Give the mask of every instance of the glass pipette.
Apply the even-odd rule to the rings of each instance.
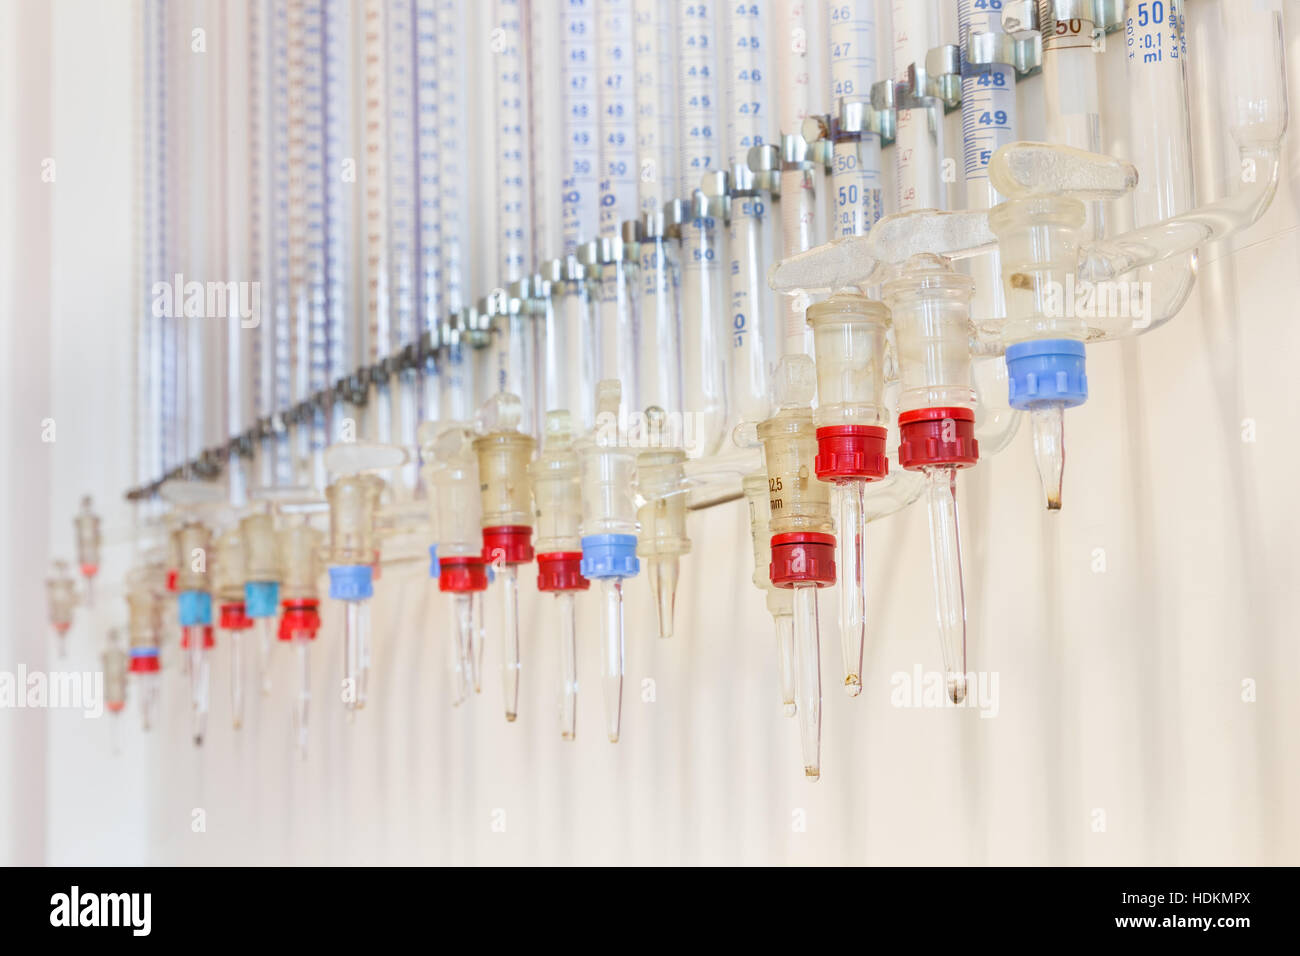
[[[637,460],[637,490],[644,503],[638,510],[639,534],[636,554],[646,561],[647,577],[656,607],[659,638],[667,638],[673,635],[675,602],[681,556],[690,552],[690,541],[686,533],[686,487],[683,465],[686,459],[685,452],[678,448],[657,448],[639,453]],[[653,407],[646,414],[651,437],[662,433],[663,411]]]
[[[793,589],[793,623],[798,716],[800,721],[803,764],[806,778],[814,782],[820,778],[821,690],[817,589],[835,584],[835,539],[829,501],[829,486],[815,477],[817,439],[811,404],[816,388],[815,369],[811,358],[799,352],[782,357],[775,376],[776,413],[758,426],[758,436],[764,445],[769,491],[771,546],[770,580],[776,587]]]
[[[532,532],[533,505],[527,470],[536,444],[534,439],[521,431],[522,404],[518,396],[501,392],[486,403],[480,414],[484,434],[474,440],[482,500],[482,545],[484,563],[492,565],[501,584],[503,605],[502,642],[502,681],[506,719],[513,722],[517,717],[521,665],[518,598],[518,566],[533,561]]]
[[[621,389],[617,380],[604,380],[597,385],[597,415],[595,432],[580,448],[583,517],[581,574],[601,584],[601,623],[600,639],[606,732],[611,742],[619,741],[624,659],[623,580],[639,573],[639,562],[636,556],[638,526],[633,492],[636,452],[625,444],[617,423]]]
[[[573,442],[569,413],[561,409],[547,412],[545,435],[541,455],[529,466],[537,515],[538,590],[544,593],[555,593],[560,616],[559,643],[562,682],[559,709],[561,736],[568,741],[576,737],[576,710],[578,687],[575,594],[589,588],[590,582],[581,573],[581,467]]]

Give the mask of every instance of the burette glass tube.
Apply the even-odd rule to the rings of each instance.
[[[353,184],[345,182],[341,173],[345,160],[354,155],[353,85],[350,73],[355,33],[352,6],[347,0],[324,0],[323,41],[324,125],[324,170],[336,172],[324,176],[325,206],[326,318],[328,349],[328,382],[336,382],[353,370],[356,346],[352,332],[353,296]],[[343,419],[348,413],[347,404],[337,400],[332,406],[333,420],[330,425],[330,441],[338,441],[342,434]]]
[[[524,56],[523,7],[521,0],[494,0],[494,51],[495,105],[492,113],[497,129],[496,144],[497,214],[499,261],[497,274],[503,283],[516,282],[528,272],[530,235],[528,193],[527,79]]]
[[[270,270],[271,299],[273,303],[272,326],[272,409],[284,409],[293,405],[293,344],[294,338],[290,286],[290,161],[289,152],[290,126],[288,48],[288,12],[286,3],[273,4],[270,27],[270,62],[269,71],[270,97],[270,156],[269,195],[271,249]],[[282,486],[292,485],[296,478],[292,447],[287,429],[282,429],[275,436],[275,482]]]
[[[637,366],[638,410],[654,407],[667,411],[670,421],[681,422],[681,365],[680,266],[678,241],[670,235],[664,212],[665,206],[680,198],[680,182],[677,174],[675,65],[674,56],[677,47],[676,6],[653,0],[635,0],[634,66],[637,157],[637,197],[643,231],[639,245],[638,329],[640,346]]]
[[[366,291],[366,329],[364,359],[366,365],[375,366],[390,354],[394,344],[393,305],[390,298],[392,273],[389,258],[388,148],[387,51],[386,0],[363,0],[363,101],[364,193],[363,200]],[[365,405],[367,418],[364,432],[377,441],[391,441],[393,423],[391,383],[372,381],[366,384],[369,395]]]
[[[897,110],[894,148],[899,211],[947,208],[941,170],[946,156],[943,138],[943,109],[939,101],[923,89],[907,90],[906,103]],[[901,82],[924,79],[927,51],[938,43],[938,5],[936,0],[892,0],[893,47],[895,79]]]
[[[694,458],[714,452],[722,441],[726,415],[725,370],[721,324],[725,315],[723,266],[725,252],[722,225],[700,190],[707,175],[723,172],[719,79],[721,67],[716,5],[681,0],[678,7],[679,51],[678,117],[681,188],[693,201],[681,229],[681,277],[683,410],[695,420],[694,438],[685,450]]]
[[[829,4],[828,15],[831,88],[831,102],[837,112],[832,116],[833,148],[831,185],[833,196],[834,218],[829,231],[832,237],[865,235],[883,213],[883,200],[880,135],[877,131],[865,127],[872,84],[883,78],[879,68],[875,0],[848,0]]]
[[[781,258],[785,259],[816,245],[816,178],[800,131],[811,110],[810,72],[807,45],[809,14],[805,3],[794,0],[784,0],[776,6],[778,15],[774,33],[783,39],[776,43],[776,87],[779,129],[782,137],[781,182]],[[798,296],[783,296],[782,303],[783,353],[811,353],[811,338],[807,330],[803,305]]]
[[[466,289],[464,237],[469,231],[468,195],[468,172],[466,168],[467,114],[462,92],[466,90],[464,40],[465,0],[437,0],[437,35],[438,129],[439,215],[443,305],[446,314],[456,316],[469,303]],[[471,411],[454,413],[440,400],[443,416],[450,420],[466,420]]]
[[[442,192],[439,145],[440,125],[440,102],[438,52],[438,17],[437,0],[415,0],[415,82],[417,203],[416,208],[417,235],[416,294],[418,332],[439,345],[445,306],[443,297],[442,250],[443,241],[441,208]],[[421,421],[438,419],[440,413],[441,387],[438,362],[426,362],[422,370],[421,406],[417,417]]]
[[[770,409],[768,397],[770,313],[773,303],[764,278],[771,259],[770,205],[756,187],[748,163],[749,149],[767,144],[769,138],[767,78],[767,9],[761,5],[740,3],[727,5],[726,41],[728,46],[726,96],[729,175],[732,194],[729,245],[730,306],[727,316],[731,374],[729,396],[734,419],[752,423],[766,418]]]

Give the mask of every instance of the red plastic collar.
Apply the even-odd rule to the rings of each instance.
[[[178,570],[174,569],[168,569],[166,577],[166,591],[171,592],[176,592],[178,588]]]
[[[774,535],[771,540],[771,561],[769,569],[770,579],[774,587],[791,588],[802,583],[812,583],[819,587],[834,585],[836,578],[834,554],[836,540],[833,534],[811,532],[794,532]]]
[[[315,639],[321,623],[318,611],[318,601],[311,599],[290,599],[282,602],[282,614],[278,629],[278,639],[285,642],[292,641],[296,635],[305,633],[309,639]]]
[[[81,572],[84,577],[93,578],[97,573],[99,569],[97,564],[82,564],[80,567]]]
[[[215,646],[215,640],[212,626],[204,626],[203,648],[207,649]],[[188,649],[188,629],[182,628],[180,646],[183,649]]]
[[[581,574],[580,568],[582,553],[578,551],[537,554],[538,570],[538,590],[545,592],[587,590],[590,586],[590,581]]]
[[[440,568],[439,587],[440,592],[468,593],[486,590],[488,583],[486,566],[479,557],[464,555],[460,556],[439,557]]]
[[[129,671],[136,673],[152,673],[160,671],[160,660],[158,656],[142,656],[130,658],[129,665]]]
[[[242,630],[251,628],[253,623],[251,619],[247,617],[244,602],[223,603],[220,607],[219,625],[224,630]]]
[[[532,530],[531,526],[500,526],[483,529],[483,545],[482,560],[487,564],[503,563],[509,565],[527,564],[533,561],[534,554],[531,542]]]
[[[823,426],[817,429],[818,450],[815,460],[815,470],[818,478],[823,481],[833,482],[839,479],[879,480],[888,474],[888,461],[886,449],[887,429],[879,426],[857,425]]]
[[[974,411],[963,407],[931,407],[902,412],[898,418],[900,430],[899,464],[907,470],[919,470],[929,466],[944,465],[960,468],[972,466],[978,461],[979,453],[978,443],[974,436]]]

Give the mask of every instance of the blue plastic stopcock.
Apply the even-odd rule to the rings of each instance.
[[[430,562],[430,577],[436,579],[440,577],[440,565],[437,553],[437,544],[429,546]]]
[[[373,573],[371,565],[341,565],[328,568],[330,577],[329,598],[336,600],[354,601],[370,599],[373,595]]]
[[[582,575],[588,579],[625,578],[635,576],[639,571],[639,561],[636,555],[637,539],[635,535],[621,534],[603,534],[582,537],[582,556],[580,567]]]
[[[212,597],[208,592],[193,590],[187,590],[179,592],[178,599],[178,611],[179,623],[181,627],[202,626],[210,626],[212,622]]]
[[[277,616],[279,602],[279,582],[256,582],[250,581],[245,583],[245,612],[248,617],[255,619]]]
[[[1015,409],[1030,409],[1036,405],[1058,402],[1069,408],[1086,402],[1088,394],[1085,364],[1086,350],[1083,342],[1071,339],[1042,339],[1018,343],[1007,348],[1005,355],[1008,372],[1009,390],[1009,404]]]

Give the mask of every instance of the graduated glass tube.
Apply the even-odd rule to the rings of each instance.
[[[99,517],[94,513],[91,496],[83,496],[78,513],[74,518],[74,522],[79,570],[85,582],[85,605],[93,607],[93,581],[99,570],[101,537]]]
[[[178,597],[178,613],[182,636],[181,645],[188,655],[191,702],[191,724],[194,743],[198,747],[204,741],[209,704],[209,667],[208,652],[215,643],[212,632],[212,597],[207,570],[210,546],[210,533],[201,522],[186,519],[177,532],[180,561],[177,581]]]
[[[66,636],[72,624],[73,611],[77,601],[75,580],[70,574],[66,562],[55,560],[52,575],[45,580],[49,621],[58,641],[58,653],[60,658],[66,657]]]
[[[454,595],[452,612],[453,656],[455,680],[453,702],[458,705],[468,698],[476,671],[476,627],[474,617],[474,597],[487,589],[488,579],[483,559],[482,504],[477,457],[473,448],[473,432],[463,424],[426,422],[420,427],[420,440],[425,464],[422,469],[426,487],[430,489],[429,501],[435,541],[433,554],[437,563],[439,591]]]
[[[546,414],[545,436],[541,453],[529,466],[537,517],[536,540],[539,592],[555,594],[560,617],[558,634],[562,680],[559,708],[559,722],[562,738],[571,741],[576,737],[577,671],[576,592],[589,589],[590,583],[581,573],[581,465],[574,447],[569,411],[553,410]]]
[[[696,426],[685,449],[691,458],[711,454],[722,442],[726,419],[725,366],[722,324],[725,316],[724,249],[725,182],[722,151],[719,81],[721,65],[716,5],[679,0],[679,29],[678,140],[682,186],[688,194],[688,207],[681,229],[682,374],[684,411]],[[711,192],[703,192],[707,180]]]
[[[727,80],[725,86],[730,207],[728,272],[730,305],[726,321],[730,371],[729,403],[733,420],[753,423],[766,418],[770,410],[768,391],[772,342],[772,296],[763,279],[772,255],[772,209],[748,164],[751,149],[764,147],[769,141],[767,66],[767,16],[763,5],[737,3],[726,5]]]
[[[900,87],[896,120],[894,151],[899,212],[947,208],[941,172],[946,155],[943,133],[943,105],[926,90],[927,77],[926,60],[929,50],[937,44],[939,20],[937,0],[892,0],[894,75]]]
[[[375,474],[363,473],[338,477],[325,491],[330,509],[328,566],[330,582],[329,597],[344,603],[344,705],[350,713],[364,707],[367,701],[368,683],[371,655],[371,639],[368,600],[373,596],[373,569],[378,554],[373,519],[385,482]]]
[[[231,709],[233,726],[237,731],[242,725],[244,706],[244,657],[243,634],[252,628],[253,622],[245,611],[246,548],[238,525],[227,529],[219,535],[216,544],[214,583],[214,594],[219,606],[218,628],[229,638],[231,669]]]
[[[149,731],[154,723],[159,691],[159,643],[162,630],[161,569],[144,565],[131,570],[126,577],[128,615],[129,665],[140,704],[140,711],[143,729]]]
[[[610,742],[617,742],[620,735],[624,653],[623,580],[639,573],[639,562],[636,555],[638,525],[633,494],[636,455],[619,429],[620,386],[616,380],[604,380],[597,387],[597,419],[594,434],[580,449],[583,518],[581,526],[582,543],[581,574],[600,583],[601,598],[600,648],[606,731]]]
[[[271,653],[275,637],[276,615],[278,610],[281,567],[273,517],[269,514],[252,514],[240,521],[240,532],[244,548],[246,576],[243,593],[245,612],[252,621],[256,637],[261,693],[265,696],[271,692]]]
[[[836,110],[832,115],[832,137],[831,186],[834,211],[829,233],[832,238],[866,234],[883,213],[883,193],[880,134],[870,123],[870,95],[872,86],[882,78],[878,63],[878,43],[874,0],[847,0],[828,4],[831,101]]]
[[[485,433],[472,441],[477,459],[482,502],[482,559],[494,568],[501,587],[503,605],[502,642],[502,683],[506,720],[513,722],[517,716],[521,664],[518,597],[518,566],[533,561],[532,532],[533,506],[527,469],[537,444],[532,436],[521,432],[522,409],[519,397],[508,393],[495,396],[484,407],[480,415]]]
[[[282,610],[278,638],[290,645],[296,658],[298,674],[298,686],[293,709],[293,724],[301,757],[307,754],[310,701],[310,647],[319,629],[319,596],[317,586],[321,562],[322,534],[304,521],[297,521],[286,526],[280,533],[280,548],[283,558]]]
[[[562,62],[564,124],[564,143],[561,214],[565,259],[576,256],[581,245],[596,237],[599,229],[598,170],[600,163],[600,134],[597,126],[599,114],[596,43],[597,32],[595,6],[592,0],[574,0],[563,4],[561,15],[563,57]],[[577,422],[590,426],[590,415],[582,416],[582,407],[572,402],[569,407]],[[590,403],[594,382],[594,378],[586,383],[586,403]],[[577,369],[583,367],[574,363],[570,368]]]
[[[599,379],[617,379],[622,385],[625,410],[640,411],[639,394],[637,389],[639,340],[637,310],[640,286],[637,275],[639,259],[639,224],[635,222],[623,223],[623,236],[603,237],[598,241],[599,304],[601,357],[598,372]]]
[[[593,398],[601,356],[597,302],[593,293],[594,279],[599,273],[597,244],[594,240],[581,248],[578,255],[564,260],[560,323],[566,348],[566,395],[564,403],[555,407],[566,408],[573,414],[575,425],[584,429],[592,427],[595,417]]]
[[[844,687],[851,697],[861,693],[861,673],[866,634],[866,484],[888,475],[887,416],[883,402],[889,310],[859,294],[840,293],[807,308],[807,321],[813,332],[818,387],[816,472],[819,479],[831,484],[832,510],[836,518],[841,644],[844,668]]]
[[[803,124],[811,112],[808,51],[809,17],[806,3],[788,2],[777,5],[779,17],[773,32],[781,39],[776,42],[776,94],[780,134],[781,258],[785,259],[813,247],[817,241],[817,181],[807,143],[802,134]],[[781,331],[784,353],[810,352],[811,347],[803,310],[797,296],[782,297]]]
[[[815,369],[811,357],[798,352],[782,357],[775,378],[776,413],[758,426],[758,436],[764,447],[769,491],[770,579],[774,586],[793,590],[793,634],[798,712],[805,778],[815,782],[820,776],[821,692],[820,655],[817,590],[835,584],[835,539],[829,499],[829,486],[815,477],[817,439],[811,406],[816,386]]]
[[[952,270],[950,261],[936,255],[924,254],[911,258],[897,277],[883,284],[883,295],[892,315],[903,389],[899,403],[900,448],[898,455],[900,466],[926,475],[934,591],[948,696],[953,703],[961,704],[967,693],[966,626],[956,491],[956,470],[976,464],[979,447],[974,435],[974,390],[971,384],[969,310],[973,280]]]
[[[777,643],[778,683],[784,716],[793,717],[797,713],[793,627],[793,591],[773,586],[770,578],[771,550],[769,479],[765,471],[744,477],[742,484],[749,507],[750,523],[754,562],[752,583],[765,594],[766,606],[773,620]]]

